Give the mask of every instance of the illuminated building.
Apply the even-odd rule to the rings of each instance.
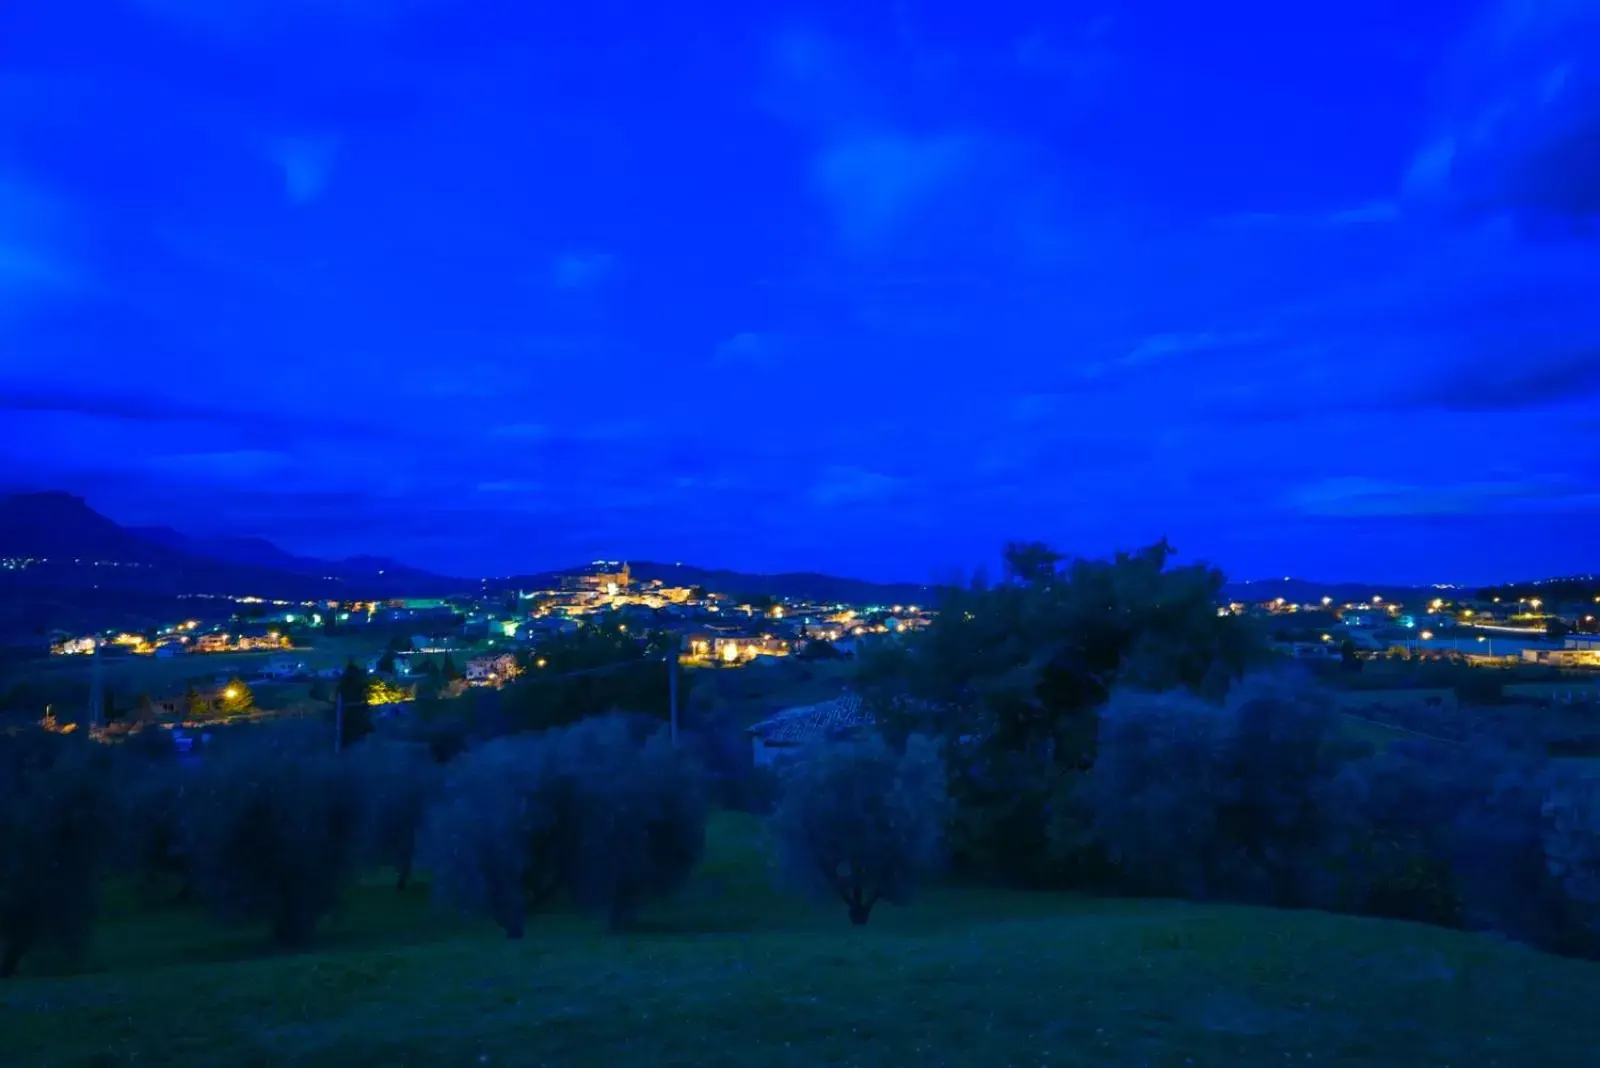
[[[615,597],[628,591],[632,581],[628,564],[611,561],[597,561],[579,572],[561,577],[561,586],[564,591],[597,593]]]

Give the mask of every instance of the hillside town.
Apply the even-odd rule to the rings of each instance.
[[[249,595],[192,595],[181,600],[184,615],[142,632],[55,633],[50,636],[50,660],[93,663],[87,697],[52,701],[52,713],[105,731],[113,720],[212,721],[232,715],[303,714],[330,700],[333,687],[355,670],[364,680],[363,700],[390,715],[404,714],[419,696],[455,697],[474,690],[498,690],[523,678],[559,675],[554,648],[602,632],[621,644],[611,656],[675,657],[683,670],[735,670],[783,661],[848,662],[873,643],[893,642],[931,624],[934,605],[850,604],[717,591],[636,578],[626,561],[597,561],[561,574],[545,588],[485,588],[472,595],[351,601],[292,601]],[[1578,692],[1587,696],[1600,672],[1600,596],[1557,589],[1495,592],[1444,587],[1360,598],[1253,596],[1235,587],[1216,613],[1252,621],[1279,656],[1310,666],[1365,670],[1369,683],[1406,664],[1445,663],[1495,669],[1545,669],[1579,681]],[[789,736],[798,722],[836,715],[834,702],[794,703],[778,692],[756,726],[781,723]],[[163,671],[118,670],[143,662],[169,664]],[[87,703],[87,718],[72,706]]]

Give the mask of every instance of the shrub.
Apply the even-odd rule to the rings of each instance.
[[[1431,741],[1398,741],[1381,751],[1347,763],[1322,792],[1321,802],[1325,816],[1328,883],[1325,904],[1344,911],[1455,926],[1461,924],[1461,904],[1452,863],[1455,822],[1463,801],[1458,796],[1454,747]]]
[[[156,726],[145,725],[130,732],[121,744],[121,751],[124,756],[148,762],[166,761],[178,754],[173,731]]]
[[[1464,926],[1494,930],[1511,937],[1542,945],[1551,945],[1565,926],[1560,895],[1547,867],[1543,844],[1544,802],[1550,783],[1548,762],[1507,752],[1498,747],[1486,746],[1480,750],[1464,750],[1452,770],[1452,780],[1446,785],[1457,811],[1452,828],[1451,865],[1461,897]]]
[[[363,807],[363,854],[372,862],[393,868],[396,873],[396,890],[405,890],[413,871],[418,833],[439,787],[439,768],[427,746],[384,740],[373,737],[356,746],[348,758]]]
[[[776,848],[779,875],[785,882],[815,896],[842,900],[854,925],[866,924],[877,901],[908,904],[922,880],[939,862],[947,805],[943,758],[931,741],[912,735],[903,754],[897,754],[881,739],[819,743],[786,768],[783,797],[769,823]]]
[[[205,904],[226,920],[268,922],[273,941],[284,946],[301,946],[311,939],[317,923],[337,905],[343,890],[355,875],[359,852],[362,810],[353,778],[336,757],[322,751],[308,753],[269,734],[250,745],[233,744],[198,771],[190,813],[193,829],[191,860],[195,886]]]
[[[0,977],[13,976],[28,952],[40,948],[56,949],[74,957],[85,949],[92,930],[96,903],[96,879],[106,851],[105,818],[109,803],[102,763],[86,744],[30,730],[16,735],[0,735]]]
[[[1238,794],[1222,813],[1225,846],[1237,852],[1227,883],[1237,882],[1237,894],[1245,900],[1283,906],[1309,906],[1320,896],[1324,880],[1328,813],[1318,798],[1348,760],[1368,751],[1368,746],[1347,742],[1329,694],[1294,673],[1251,677],[1229,700],[1228,707],[1236,718],[1232,766]]]
[[[1574,920],[1583,926],[1591,938],[1600,938],[1600,781],[1574,778],[1554,784],[1548,792],[1542,807],[1543,831],[1542,838],[1547,870],[1570,905]]]

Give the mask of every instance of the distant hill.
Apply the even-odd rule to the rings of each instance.
[[[352,598],[408,594],[433,595],[462,591],[471,583],[428,573],[373,556],[331,562],[295,556],[260,538],[194,538],[168,528],[126,528],[96,511],[81,498],[64,492],[18,493],[0,499],[0,558],[27,558],[36,561],[25,568],[0,570],[0,589],[119,590],[161,594],[250,594],[266,597],[299,598],[333,597]]]
[[[124,527],[93,509],[82,497],[48,491],[0,497],[0,557],[26,557],[42,561],[22,570],[0,570],[0,588],[99,591],[168,595],[221,593],[290,598],[336,597],[437,596],[480,588],[480,583],[436,575],[382,557],[363,556],[331,561],[295,555],[265,539],[249,537],[195,537],[167,527]],[[930,604],[939,596],[936,586],[886,583],[812,573],[757,574],[647,561],[629,564],[636,579],[697,587],[732,596],[746,594],[849,604]],[[489,588],[506,589],[554,586],[581,567],[493,580]]]
[[[1276,579],[1232,581],[1225,584],[1222,594],[1231,600],[1248,603],[1264,603],[1280,597],[1289,603],[1317,603],[1325,596],[1340,604],[1369,601],[1376,595],[1402,604],[1443,595],[1441,591],[1425,586],[1339,582],[1318,582],[1300,579]]]
[[[293,572],[305,572],[314,568],[316,561],[296,556],[261,538],[238,537],[196,538],[166,527],[129,527],[127,531],[144,540],[195,556],[246,566],[263,567]]]
[[[41,492],[16,494],[0,499],[0,557],[29,557],[49,559],[85,558],[93,560],[115,560],[123,563],[170,564],[179,561],[182,555],[172,548],[144,539],[90,508],[83,499],[66,493]]]
[[[687,564],[629,561],[629,569],[635,580],[646,582],[657,580],[673,586],[702,587],[711,592],[730,596],[761,595],[825,603],[904,605],[933,605],[940,594],[936,586],[904,583],[885,583],[813,573],[746,573],[723,569],[709,569]],[[491,580],[488,584],[491,589],[545,588],[557,586],[562,578],[582,573],[587,568],[571,568]]]
[[[431,585],[447,582],[454,587],[466,587],[465,581],[452,580],[381,557],[365,555],[336,560],[297,556],[265,539],[249,537],[192,537],[167,527],[135,527],[126,529],[140,538],[193,556],[241,566],[264,568],[295,574],[351,581],[362,581],[384,577],[392,581],[407,580],[421,581]]]

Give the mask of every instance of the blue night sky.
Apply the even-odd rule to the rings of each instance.
[[[297,552],[377,552],[457,574],[500,573],[614,556],[918,580],[991,561],[1005,538],[1039,538],[1090,555],[1159,538],[1244,576],[1473,581],[1600,568],[1600,9],[1588,0],[1482,3],[900,2],[519,5],[466,0],[60,0],[6,5],[0,17],[0,481],[13,488],[67,488],[120,521],[266,536]]]

